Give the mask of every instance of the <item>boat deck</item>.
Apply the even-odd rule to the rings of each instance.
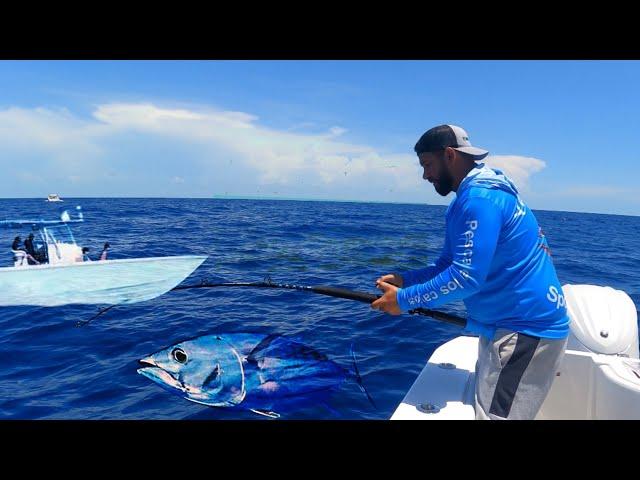
[[[475,379],[475,364],[477,359],[478,341],[477,337],[460,336],[436,349],[419,375],[401,403],[393,414],[390,420],[416,420],[475,419],[474,399]]]

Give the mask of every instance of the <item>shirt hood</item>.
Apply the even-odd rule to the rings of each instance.
[[[458,197],[466,190],[472,187],[503,190],[518,197],[518,191],[513,183],[501,170],[490,168],[483,163],[479,163],[475,168],[470,171],[460,184],[456,193]]]

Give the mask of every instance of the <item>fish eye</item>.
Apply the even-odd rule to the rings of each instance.
[[[173,359],[179,363],[184,364],[187,362],[188,358],[186,353],[180,348],[176,348],[172,350],[171,355]]]

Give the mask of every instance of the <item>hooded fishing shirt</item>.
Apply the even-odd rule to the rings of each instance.
[[[522,202],[514,185],[501,171],[478,164],[460,183],[456,197],[447,210],[445,243],[440,258],[425,269],[402,272],[403,288],[398,289],[397,301],[402,312],[420,307],[432,309],[456,300],[463,300],[468,313],[466,331],[491,337],[498,327],[542,338],[562,339],[568,335],[569,323],[564,296],[551,257],[546,239],[530,209]]]

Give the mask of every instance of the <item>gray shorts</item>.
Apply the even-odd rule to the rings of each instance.
[[[565,351],[567,339],[549,339],[535,337],[499,328],[492,339],[480,335],[476,377],[475,400],[476,419],[517,419],[521,420],[534,419],[547,395],[555,378]]]

